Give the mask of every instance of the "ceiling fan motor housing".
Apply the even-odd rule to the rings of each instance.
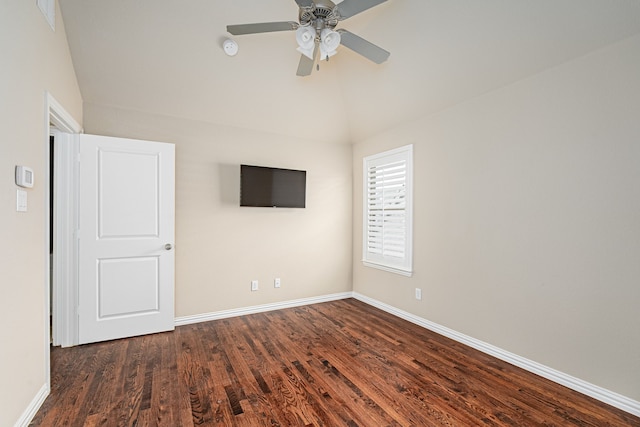
[[[301,26],[305,26],[310,25],[314,26],[317,30],[321,30],[325,28],[334,29],[340,20],[340,16],[335,4],[329,0],[319,0],[310,7],[301,7],[299,13],[299,22]]]

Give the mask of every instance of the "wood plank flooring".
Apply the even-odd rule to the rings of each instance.
[[[550,426],[640,426],[640,419],[393,316],[353,299],[343,300],[178,327],[172,332],[63,349],[52,348],[52,391],[33,421],[32,426],[349,426]]]

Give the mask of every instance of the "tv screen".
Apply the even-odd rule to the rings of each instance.
[[[240,206],[263,207],[305,208],[306,190],[306,171],[247,165],[241,165]]]

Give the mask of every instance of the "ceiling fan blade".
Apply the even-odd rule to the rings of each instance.
[[[366,40],[344,29],[339,29],[338,31],[341,36],[341,44],[357,53],[378,64],[380,64],[386,61],[391,53]]]
[[[291,21],[285,21],[281,22],[271,22],[247,24],[227,25],[227,31],[233,35],[240,35],[260,33],[283,31],[292,31],[297,29],[299,25],[297,22]]]
[[[312,7],[313,5],[313,1],[311,0],[295,0],[297,4],[300,8],[305,8]]]
[[[340,3],[337,6],[341,20],[346,19],[387,1],[388,0],[344,0]]]
[[[302,77],[310,75],[312,73],[313,67],[316,61],[319,49],[319,44],[320,43],[316,42],[313,54],[313,60],[303,54],[301,55],[296,75]]]
[[[296,75],[302,77],[310,75],[312,72],[314,61],[303,54],[301,54],[299,63]]]

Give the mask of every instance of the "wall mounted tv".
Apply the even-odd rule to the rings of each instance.
[[[305,208],[306,190],[306,171],[247,165],[242,164],[240,173],[241,177],[240,190],[240,206],[259,207]]]

